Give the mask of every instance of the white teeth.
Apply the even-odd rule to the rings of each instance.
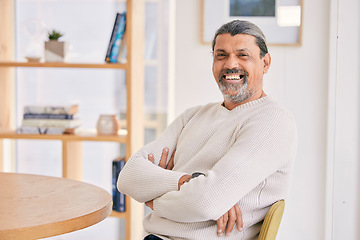
[[[227,75],[224,77],[228,80],[239,80],[240,78],[240,76],[238,75]]]

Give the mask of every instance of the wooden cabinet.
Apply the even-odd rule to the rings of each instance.
[[[3,171],[3,154],[4,150],[3,145],[3,139],[25,139],[58,140],[62,141],[63,165],[63,177],[82,180],[82,151],[81,149],[82,141],[108,141],[122,143],[126,144],[126,159],[144,144],[143,110],[144,80],[144,4],[144,0],[127,0],[127,38],[126,38],[128,49],[127,64],[89,63],[39,63],[17,62],[14,58],[14,0],[2,0],[0,3],[0,171]],[[126,122],[126,134],[118,136],[100,136],[96,134],[89,134],[85,132],[74,135],[34,135],[16,134],[15,129],[14,108],[13,103],[15,98],[14,94],[15,76],[14,71],[16,67],[37,68],[87,68],[118,69],[126,72],[127,103]],[[120,217],[126,219],[126,239],[142,239],[142,220],[144,212],[143,205],[136,202],[127,196],[126,207],[126,213],[121,213],[113,212],[110,216]]]

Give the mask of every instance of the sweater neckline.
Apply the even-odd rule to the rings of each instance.
[[[264,102],[268,99],[269,99],[269,96],[264,96],[264,97],[254,100],[238,106],[231,110],[229,110],[224,106],[223,101],[220,105],[220,109],[225,112],[229,113],[236,112],[240,111],[244,109],[258,105]]]

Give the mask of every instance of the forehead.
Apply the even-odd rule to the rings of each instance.
[[[258,52],[260,52],[260,49],[256,43],[256,39],[254,36],[246,34],[238,34],[233,36],[229,33],[225,33],[227,34],[219,34],[216,38],[216,42],[214,47],[214,51],[220,50],[225,51],[234,51],[242,49],[247,49],[251,51]]]

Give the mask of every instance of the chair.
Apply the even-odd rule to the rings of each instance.
[[[275,240],[280,224],[284,210],[285,206],[285,201],[283,200],[279,200],[272,205],[266,215],[261,228],[258,240]]]

